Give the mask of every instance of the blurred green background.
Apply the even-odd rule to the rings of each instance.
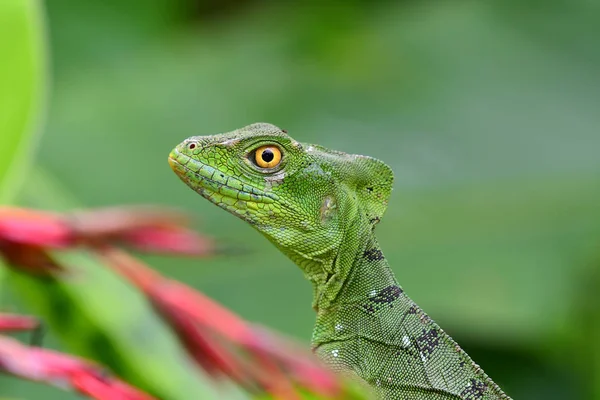
[[[53,0],[44,4],[51,60],[51,88],[46,128],[38,143],[32,175],[19,195],[20,204],[57,208],[42,185],[53,185],[52,196],[74,198],[85,207],[155,202],[192,211],[201,229],[223,242],[250,250],[247,254],[203,261],[146,258],[164,274],[196,287],[248,319],[270,326],[308,342],[314,321],[310,288],[298,269],[250,227],[189,191],[170,170],[165,160],[171,148],[188,136],[228,131],[258,121],[271,122],[287,130],[295,139],[349,152],[374,156],[391,165],[396,174],[394,196],[378,231],[382,247],[406,292],[448,331],[507,393],[517,399],[600,399],[600,71],[600,2],[585,0],[306,1],[178,0],[81,1]],[[58,391],[23,382],[1,379],[0,395],[37,399],[72,398]]]

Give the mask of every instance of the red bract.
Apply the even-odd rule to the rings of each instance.
[[[66,247],[71,245],[72,241],[69,228],[64,219],[50,213],[7,207],[0,207],[0,241],[14,243],[56,248]]]
[[[91,211],[74,213],[70,215],[70,225],[75,238],[80,242],[86,244],[99,241],[121,243],[143,251],[199,256],[212,255],[215,246],[212,240],[185,227],[190,219],[185,214],[164,208],[136,206],[138,207],[120,207],[108,208]]]
[[[32,317],[13,314],[0,313],[0,332],[5,331],[5,332],[18,331],[27,331],[37,329],[39,326],[39,321]]]
[[[105,260],[106,264],[120,273],[143,292],[161,315],[170,323],[181,340],[192,353],[193,358],[203,367],[208,361],[212,367],[237,380],[240,384],[261,387],[278,398],[293,399],[298,398],[293,385],[293,381],[323,396],[336,397],[341,391],[341,383],[332,373],[316,363],[312,356],[300,350],[288,341],[244,321],[233,313],[185,285],[165,278],[122,251],[109,246],[96,247],[97,254]],[[214,333],[246,351],[246,356],[229,350],[216,340]],[[252,368],[248,368],[248,362],[252,363]]]
[[[323,367],[308,353],[287,339],[247,322],[202,294],[183,284],[165,278],[115,246],[121,244],[143,250],[201,256],[214,253],[215,246],[212,241],[191,231],[184,226],[188,219],[180,213],[152,208],[111,208],[60,215],[12,208],[0,207],[0,254],[15,268],[40,275],[51,275],[59,280],[65,268],[54,261],[50,252],[66,248],[82,247],[93,253],[143,292],[155,309],[171,326],[192,359],[216,379],[228,377],[252,392],[269,393],[275,398],[288,400],[301,399],[296,387],[300,387],[320,396],[338,398],[344,395],[341,381],[331,372]],[[27,347],[14,340],[0,336],[0,369],[28,379],[54,383],[62,382],[76,391],[98,399],[142,400],[151,398],[123,382],[108,377],[100,367],[80,359],[33,347]],[[33,319],[9,315],[0,320],[0,329],[14,330],[34,328]]]
[[[150,400],[154,398],[113,377],[107,375],[106,371],[97,365],[79,358],[65,355],[52,351],[35,347],[28,347],[13,339],[0,336],[0,371],[4,371],[13,375],[35,381],[43,382],[65,388],[70,388],[77,392],[99,400]]]
[[[122,244],[140,250],[151,252],[201,256],[213,254],[215,246],[212,240],[200,235],[184,226],[187,219],[183,214],[169,210],[147,207],[128,208],[124,207],[78,212],[63,215],[8,207],[0,207],[0,253],[11,265],[38,275],[53,275],[63,270],[51,257],[46,250],[69,248],[77,246],[88,246],[106,242]]]

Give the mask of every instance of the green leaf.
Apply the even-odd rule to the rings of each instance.
[[[39,1],[33,0],[5,0],[0,3],[0,83],[0,153],[0,204],[9,202],[14,198],[17,189],[23,180],[32,155],[33,136],[40,126],[40,118],[45,92],[45,59],[43,35],[44,31]]]

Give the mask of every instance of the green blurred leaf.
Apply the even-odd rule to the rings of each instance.
[[[33,135],[40,127],[40,113],[45,93],[45,78],[44,45],[43,36],[44,32],[39,2],[35,0],[5,0],[0,3],[0,83],[0,153],[0,204],[11,201],[15,196],[17,187],[23,180],[32,156]]]

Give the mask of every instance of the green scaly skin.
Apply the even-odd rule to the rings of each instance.
[[[275,126],[261,123],[251,125],[229,133],[190,137],[177,146],[169,155],[169,163],[178,176],[192,189],[210,201],[251,224],[301,268],[314,287],[313,307],[318,314],[311,344],[317,355],[335,370],[357,375],[372,387],[381,399],[510,399],[457,344],[407,296],[399,285],[380,249],[374,234],[374,228],[384,213],[392,190],[393,173],[387,165],[373,158],[333,151],[318,146],[299,143]],[[266,145],[275,146],[282,154],[280,164],[270,168],[261,168],[256,161],[256,149]]]

